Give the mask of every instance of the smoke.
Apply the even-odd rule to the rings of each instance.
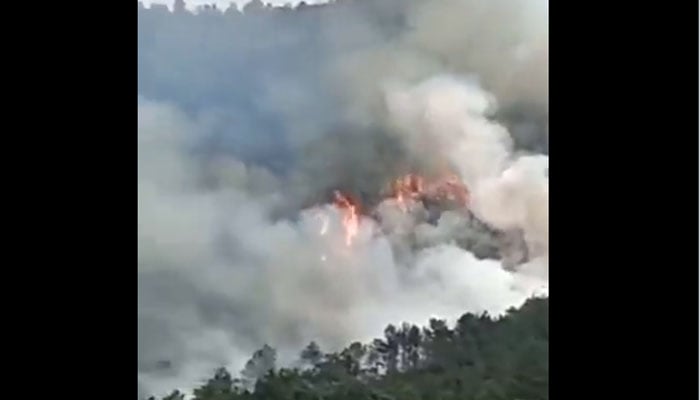
[[[407,321],[423,324],[431,317],[454,319],[466,311],[499,313],[547,287],[548,251],[548,186],[546,66],[546,32],[539,28],[543,12],[520,0],[489,2],[463,0],[347,1],[295,11],[267,10],[258,14],[167,14],[146,9],[139,11],[138,196],[138,341],[139,395],[189,388],[222,364],[238,372],[255,349],[266,343],[278,349],[278,362],[289,365],[304,345],[313,339],[328,351],[358,340],[368,340],[380,334],[387,323]],[[381,194],[387,183],[405,172],[440,173],[447,169],[458,174],[471,192],[469,212],[415,202],[405,213]],[[341,211],[328,203],[334,189],[353,194],[362,204],[356,239],[347,247]]]
[[[531,258],[548,257],[548,155],[515,155],[512,151],[512,142],[507,129],[495,122],[484,117],[495,102],[491,96],[472,84],[447,77],[437,77],[409,88],[396,88],[388,93],[387,99],[390,118],[395,122],[398,132],[412,153],[430,159],[433,164],[448,162],[456,169],[473,194],[470,208],[476,216],[498,230],[505,231],[522,230]]]

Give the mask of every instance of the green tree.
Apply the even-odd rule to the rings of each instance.
[[[275,369],[276,359],[276,352],[273,348],[266,344],[261,349],[257,350],[246,364],[244,368],[241,372],[241,376],[244,383],[249,386],[253,384],[257,380],[271,371]]]
[[[232,399],[237,390],[234,386],[234,382],[229,372],[224,368],[220,368],[216,370],[214,377],[210,379],[202,386],[195,389],[193,393],[195,400],[228,400]]]
[[[494,318],[486,314],[478,315],[464,314],[452,330],[444,320],[432,319],[423,331],[417,326],[403,323],[399,329],[390,324],[385,330],[383,338],[375,339],[370,346],[356,342],[339,352],[324,354],[315,342],[311,342],[301,353],[301,359],[305,364],[303,369],[275,368],[276,352],[268,345],[255,352],[241,373],[243,386],[239,385],[224,368],[215,371],[214,377],[193,392],[195,400],[499,400],[548,400],[548,299],[530,299],[520,309],[512,309],[502,318]],[[176,391],[163,400],[184,400],[184,394]]]

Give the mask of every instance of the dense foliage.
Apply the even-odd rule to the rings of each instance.
[[[452,329],[442,320],[433,319],[425,329],[407,323],[399,327],[388,325],[384,337],[369,344],[353,343],[338,353],[323,353],[317,344],[312,342],[301,352],[299,366],[292,368],[275,368],[275,350],[266,345],[256,352],[246,365],[239,379],[235,379],[223,368],[192,394],[195,400],[363,400],[449,400],[456,399],[493,400],[531,400],[548,399],[548,298],[532,298],[519,309],[511,309],[505,316],[495,319],[485,315],[464,314]],[[185,399],[185,394],[176,391],[162,400]]]

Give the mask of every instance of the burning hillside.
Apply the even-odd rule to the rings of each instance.
[[[327,350],[380,335],[388,322],[424,322],[434,316],[450,319],[469,312],[497,314],[546,289],[548,282],[548,155],[538,153],[546,139],[546,70],[542,56],[546,38],[527,1],[506,8],[499,2],[414,0],[338,1],[328,5],[286,11],[248,8],[249,13],[201,14],[139,9],[138,194],[138,381],[152,392],[159,387],[180,387],[207,375],[210,368],[226,365],[235,371],[265,342],[279,350],[279,365],[294,363],[298,349],[313,340]]]

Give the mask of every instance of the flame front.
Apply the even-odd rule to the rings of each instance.
[[[400,209],[405,212],[408,208],[408,202],[421,201],[427,199],[442,201],[446,200],[457,203],[461,207],[465,207],[468,205],[469,195],[467,188],[455,174],[448,174],[434,181],[426,182],[426,178],[411,173],[397,179],[392,183],[389,196],[395,199]]]
[[[403,212],[407,212],[411,204],[428,200],[435,201],[448,201],[456,204],[460,207],[468,207],[469,193],[466,187],[455,174],[447,174],[442,177],[428,181],[424,177],[414,174],[407,174],[393,181],[390,186],[389,198],[393,198],[398,206]],[[337,190],[334,193],[333,205],[341,212],[342,217],[341,221],[344,229],[346,246],[351,247],[359,231],[359,205],[348,196]],[[322,226],[320,230],[320,235],[325,235],[328,229],[328,220],[322,216]]]
[[[467,188],[458,176],[453,174],[449,174],[436,182],[433,188],[433,197],[439,199],[446,199],[455,202],[462,207],[466,207],[469,202],[469,192]]]
[[[419,199],[424,190],[424,182],[423,178],[414,174],[408,174],[400,178],[396,179],[391,186],[392,196],[396,201],[399,207],[402,211],[406,212],[408,208],[407,203],[409,201],[415,201]]]
[[[342,222],[345,232],[345,241],[347,246],[350,247],[358,233],[359,227],[359,223],[357,206],[351,202],[349,198],[336,190],[334,193],[334,204],[342,213]]]

